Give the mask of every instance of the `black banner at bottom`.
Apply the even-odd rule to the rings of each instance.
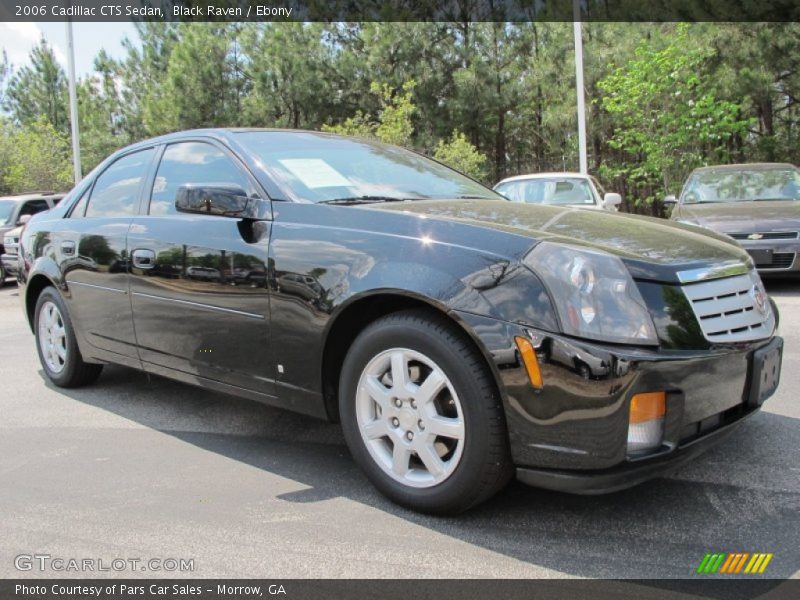
[[[207,600],[251,600],[259,598],[297,600],[360,600],[365,599],[396,600],[541,600],[627,599],[682,600],[689,598],[706,598],[730,600],[758,598],[773,599],[800,598],[800,580],[739,579],[733,577],[674,580],[569,580],[551,579],[529,580],[366,580],[228,579],[140,579],[25,579],[0,581],[0,600],[121,600],[125,599],[162,600],[202,599]]]

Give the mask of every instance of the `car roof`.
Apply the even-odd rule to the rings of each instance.
[[[45,191],[40,192],[31,192],[23,194],[6,196],[0,197],[0,200],[11,200],[21,202],[31,200],[52,198],[50,199],[60,199],[64,197],[66,193],[60,193]]]
[[[543,173],[525,174],[502,179],[497,185],[508,182],[544,178],[581,178],[588,179],[591,175],[574,172],[547,172]]]
[[[352,137],[333,133],[311,130],[279,128],[269,128],[242,127],[238,128],[207,128],[183,130],[151,138],[145,139],[125,147],[115,153],[114,156],[136,149],[140,147],[179,141],[187,138],[196,137],[206,137],[221,140],[228,140],[232,138],[233,134],[251,132],[293,133],[304,134],[310,134],[334,137]]]
[[[783,169],[797,169],[797,167],[789,163],[738,163],[740,164],[717,165],[708,166],[696,168],[693,172],[707,172],[747,170],[760,170]]]

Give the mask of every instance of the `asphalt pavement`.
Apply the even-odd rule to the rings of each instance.
[[[796,578],[800,570],[800,377],[800,281],[767,283],[781,310],[781,332],[786,341],[781,387],[763,409],[720,445],[671,476],[608,496],[582,497],[538,490],[514,483],[493,500],[457,518],[427,517],[396,507],[375,491],[350,459],[338,426],[119,367],[107,367],[95,386],[74,390],[60,390],[47,383],[38,361],[33,338],[21,310],[17,288],[11,284],[0,291],[0,577],[155,576],[300,578],[307,577],[517,577],[690,578],[706,552],[773,552],[767,575]],[[16,569],[15,557],[37,554],[58,558],[123,559],[193,559],[192,572],[107,571],[83,573]]]

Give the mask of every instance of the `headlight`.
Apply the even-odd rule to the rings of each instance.
[[[574,336],[615,343],[657,345],[658,341],[654,325],[639,291],[625,266],[618,257],[599,251],[543,241],[525,257],[524,263],[540,276],[553,297],[563,333]]]

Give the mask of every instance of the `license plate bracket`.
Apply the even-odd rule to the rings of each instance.
[[[773,261],[773,249],[748,249],[748,252],[756,265],[771,265]]]
[[[748,405],[755,407],[761,406],[766,399],[773,395],[779,384],[782,360],[783,338],[775,338],[769,345],[754,352],[752,362],[752,372],[750,392],[748,399]]]

